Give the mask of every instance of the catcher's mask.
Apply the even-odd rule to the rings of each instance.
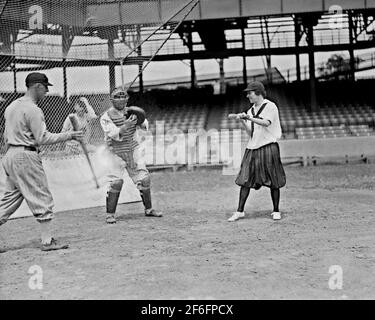
[[[127,100],[129,97],[129,95],[126,90],[125,90],[121,88],[116,88],[111,94],[111,98],[112,100],[121,101]]]

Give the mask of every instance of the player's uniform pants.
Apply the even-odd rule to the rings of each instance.
[[[146,167],[145,156],[141,154],[141,150],[138,146],[134,151],[130,151],[118,153],[113,153],[113,162],[109,173],[108,178],[110,185],[117,180],[122,179],[126,170],[129,176],[132,180],[139,190],[146,190],[150,188],[150,177],[149,172]]]
[[[6,222],[11,215],[19,208],[24,198],[32,213],[38,221],[46,221],[53,219],[53,199],[49,189],[45,172],[42,163],[42,159],[36,151],[28,151],[23,149],[23,147],[10,147],[2,159],[2,163],[6,177],[4,189],[0,201],[0,225]]]

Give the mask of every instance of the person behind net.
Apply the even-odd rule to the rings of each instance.
[[[50,145],[74,139],[80,141],[83,136],[82,131],[69,131],[62,133],[51,133],[47,131],[43,112],[37,105],[49,91],[48,87],[52,85],[45,74],[36,72],[28,74],[26,78],[27,91],[25,95],[11,103],[6,109],[4,114],[5,120],[4,142],[7,150],[2,160],[6,178],[3,193],[0,199],[0,225],[4,224],[8,219],[20,206],[24,199],[35,218],[40,223],[42,250],[47,251],[67,248],[68,244],[58,241],[52,237],[51,227],[52,223],[54,202],[48,185],[39,150],[40,145]]]
[[[237,115],[237,119],[240,120],[246,131],[249,135],[249,140],[242,161],[240,171],[237,176],[235,183],[240,186],[239,202],[237,211],[227,220],[231,222],[235,221],[245,216],[244,207],[251,188],[257,190],[264,186],[270,188],[271,196],[273,204],[273,211],[271,214],[274,220],[282,219],[279,209],[280,190],[286,183],[286,176],[280,158],[279,146],[277,142],[282,136],[278,109],[275,103],[265,98],[266,94],[265,88],[261,82],[255,81],[250,83],[245,91],[249,100],[252,105],[246,113],[241,113]]]
[[[137,136],[137,119],[134,114],[130,115],[127,112],[127,103],[129,99],[128,92],[121,88],[116,88],[111,94],[110,98],[112,105],[100,118],[100,122],[104,132],[106,145],[114,157],[115,161],[108,176],[109,178],[109,185],[106,200],[106,222],[111,224],[116,223],[115,214],[119,197],[123,184],[124,169],[126,169],[130,177],[138,189],[140,193],[145,209],[145,215],[149,217],[161,217],[162,213],[153,209],[151,198],[151,182],[150,175],[146,167],[145,160],[141,153]],[[142,129],[148,130],[148,121],[146,118],[143,123],[138,126]]]
[[[74,110],[75,112],[68,115],[64,122],[63,127],[61,132],[67,132],[73,130],[73,126],[69,117],[74,114],[77,119],[79,124],[79,130],[83,131],[83,141],[88,149],[89,152],[95,150],[95,147],[90,145],[89,142],[91,134],[93,121],[98,117],[93,109],[93,108],[85,97],[80,97],[74,104]],[[76,154],[81,152],[81,148],[79,142],[75,141],[67,141],[66,144],[66,149],[69,154]]]

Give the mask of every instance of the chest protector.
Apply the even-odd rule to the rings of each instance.
[[[132,151],[139,145],[136,139],[136,126],[132,126],[125,131],[125,133],[121,134],[121,141],[117,141],[110,139],[106,140],[108,145],[117,155],[123,152],[127,152]],[[124,125],[127,118],[126,115],[122,115],[112,110],[107,111],[109,117],[116,126],[120,127]]]

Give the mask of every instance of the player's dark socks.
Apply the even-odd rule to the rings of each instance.
[[[280,189],[271,189],[271,196],[273,204],[274,209],[272,210],[275,212],[279,212],[279,205],[280,193]]]
[[[244,210],[245,204],[250,192],[250,188],[242,186],[240,190],[239,203],[237,211],[240,212],[244,212]]]
[[[151,193],[151,189],[146,189],[148,190],[140,190],[140,194],[144,205],[145,209],[150,209],[152,208]]]
[[[120,194],[120,192],[107,192],[106,203],[106,212],[109,213],[114,214],[116,211],[117,206]]]

